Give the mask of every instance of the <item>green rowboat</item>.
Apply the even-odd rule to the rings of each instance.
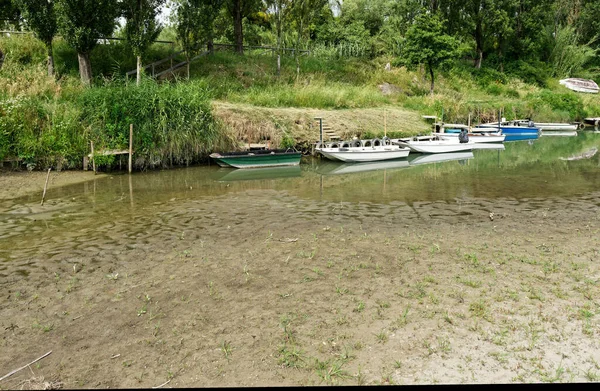
[[[272,150],[266,149],[264,150],[257,150],[238,152],[216,153],[211,154],[210,157],[218,163],[222,167],[247,168],[278,167],[283,166],[292,166],[299,165],[302,156],[301,152],[286,150]]]

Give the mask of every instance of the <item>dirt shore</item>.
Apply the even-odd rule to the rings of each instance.
[[[310,385],[588,382],[600,380],[600,252],[600,193],[553,199],[472,199],[462,203],[428,202],[405,204],[338,203],[306,199],[269,189],[240,191],[217,196],[150,202],[106,199],[69,212],[70,198],[49,201],[54,215],[37,214],[20,234],[21,246],[0,244],[0,333],[0,377],[51,351],[50,355],[0,382],[1,389],[38,388],[107,388]],[[27,172],[23,180],[42,181]],[[125,209],[114,211],[117,202],[124,202]],[[84,219],[82,210],[94,215]]]

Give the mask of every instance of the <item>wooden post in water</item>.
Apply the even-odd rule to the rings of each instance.
[[[50,167],[48,170],[46,179],[43,191],[43,194],[41,202],[41,206],[43,206],[46,193],[47,189],[48,181],[51,169]]]
[[[129,174],[133,173],[132,172],[132,151],[133,131],[133,124],[130,124],[130,128],[129,147],[129,151],[128,170]]]
[[[95,158],[94,155],[94,146],[93,141],[90,141],[91,146],[92,162],[92,163],[94,174],[96,174]]]

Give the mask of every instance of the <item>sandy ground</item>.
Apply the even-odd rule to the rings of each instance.
[[[26,206],[34,216],[20,232],[5,232],[0,244],[0,377],[51,351],[50,355],[0,382],[1,389],[60,388],[218,387],[229,386],[509,383],[550,382],[597,382],[600,378],[600,265],[599,261],[600,193],[553,199],[472,199],[461,203],[429,202],[406,204],[337,203],[299,198],[282,191],[265,189],[234,192],[202,198],[150,202],[111,212],[114,202],[85,199],[52,199],[43,214],[32,203]],[[25,173],[19,188],[37,191],[43,174]],[[66,219],[70,202],[86,204]]]

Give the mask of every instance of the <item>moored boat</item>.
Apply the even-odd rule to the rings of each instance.
[[[222,167],[247,168],[251,168],[274,167],[299,165],[301,159],[302,153],[294,150],[289,150],[279,149],[275,150],[271,149],[265,149],[263,150],[256,150],[235,152],[219,153],[214,153],[209,156],[214,160]]]
[[[598,85],[592,80],[577,78],[568,78],[566,79],[559,80],[559,83],[570,89],[574,91],[588,93],[598,93],[599,89]]]
[[[462,130],[467,130],[468,139],[476,143],[500,143],[505,141],[505,135],[500,131],[495,130],[493,131],[477,131],[467,125],[461,124],[440,124],[442,125],[436,128],[436,132],[432,134],[438,134],[444,137],[458,138]]]
[[[412,139],[408,140],[404,139],[400,140],[394,140],[394,144],[406,147],[415,152],[429,154],[446,153],[466,151],[470,151],[476,149],[504,149],[504,145],[500,143],[476,143],[470,140],[468,142],[464,143],[459,142],[458,138],[434,137],[427,140]]]
[[[503,121],[499,123],[495,122],[477,125],[473,131],[497,129],[505,135],[505,141],[533,140],[539,138],[540,130],[532,121],[525,123],[510,121]]]
[[[337,160],[347,162],[369,162],[396,159],[407,157],[410,151],[409,149],[396,145],[381,145],[383,146],[371,147],[360,147],[338,148],[315,148],[315,151],[321,154],[331,160]]]

